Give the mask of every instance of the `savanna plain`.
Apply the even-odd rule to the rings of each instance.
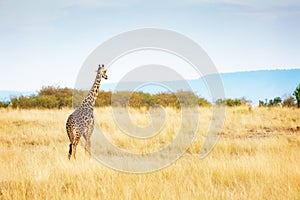
[[[36,110],[0,109],[0,199],[300,199],[300,109],[276,107],[253,107],[242,106],[226,108],[225,113],[225,120],[223,130],[219,133],[219,139],[213,149],[206,157],[199,159],[198,155],[210,125],[212,117],[212,108],[199,107],[199,117],[198,128],[193,140],[183,155],[167,167],[151,172],[137,174],[117,171],[106,166],[85,154],[84,147],[84,140],[77,149],[77,159],[68,160],[69,141],[65,129],[65,123],[68,115],[72,113],[72,109],[48,110]],[[165,109],[166,119],[162,129],[154,136],[147,138],[134,138],[122,132],[114,120],[112,107],[95,108],[97,125],[112,144],[134,155],[139,154],[145,155],[159,150],[172,143],[181,124],[181,110],[170,108]],[[153,122],[147,109],[129,109],[130,119],[140,127],[146,127]],[[112,152],[109,152],[99,141],[93,145],[99,146],[99,153],[117,161],[122,159]],[[154,166],[165,158],[158,156],[147,163]]]

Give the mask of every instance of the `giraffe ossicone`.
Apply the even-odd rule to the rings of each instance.
[[[86,142],[85,147],[85,151],[91,156],[91,143],[90,139],[94,129],[94,110],[95,102],[97,98],[99,91],[101,80],[101,78],[107,79],[108,78],[106,74],[107,69],[104,68],[104,65],[99,65],[94,83],[89,91],[88,95],[84,98],[80,104],[68,118],[66,124],[66,130],[70,141],[69,148],[68,158],[70,159],[72,155],[76,160],[76,149],[80,139],[82,135]]]

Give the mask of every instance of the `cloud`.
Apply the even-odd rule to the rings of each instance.
[[[94,8],[92,9],[99,8],[104,8],[121,7],[126,7],[134,4],[137,3],[137,0],[115,0],[111,1],[105,0],[73,0],[75,1],[71,1],[70,5],[72,6],[70,7],[88,8]]]
[[[199,0],[187,0],[183,1],[180,1],[186,5],[199,6],[214,6],[214,9],[216,9],[224,14],[236,15],[241,16],[259,18],[265,19],[272,20],[285,17],[300,17],[300,0],[266,0],[264,1],[254,0]]]
[[[261,8],[264,7],[274,7],[274,6],[278,7],[287,6],[291,6],[300,5],[300,2],[297,0],[267,0],[263,1],[257,0],[183,0],[185,1],[180,1],[180,2],[188,4],[196,4],[200,5],[209,4],[214,4],[233,5],[240,6]]]
[[[60,1],[56,0],[50,1],[37,1],[31,0],[25,1],[12,0],[8,1],[2,1],[0,5],[0,28],[7,29],[20,30],[29,29],[32,27],[38,27],[42,28],[48,26],[48,23],[56,20],[66,15],[66,10],[62,9],[68,5],[68,1]]]
[[[29,0],[25,1],[15,0],[11,0],[7,1],[0,1],[0,29],[5,30],[18,30],[16,31],[47,29],[51,28],[51,24],[69,15],[72,15],[74,9],[103,9],[115,7],[124,7],[132,5],[136,3],[136,0],[116,0],[112,1],[102,0],[59,0],[43,1]]]
[[[235,15],[249,17],[259,18],[269,20],[276,20],[281,18],[294,17],[300,17],[300,10],[298,11],[292,11],[284,10],[280,9],[282,10],[272,10],[252,11],[238,12],[234,13]]]

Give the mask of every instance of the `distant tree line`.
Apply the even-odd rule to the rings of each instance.
[[[282,100],[282,98],[278,97],[276,97],[272,99],[259,100],[259,106],[262,107],[271,107],[275,106],[292,107],[296,107],[300,108],[300,84],[299,84],[294,91],[293,94],[286,98]]]
[[[141,92],[137,92],[121,91],[113,93],[109,91],[100,91],[97,98],[95,103],[95,107],[113,106],[128,106],[136,108],[145,107],[149,107],[158,105],[166,107],[176,107],[178,108],[182,106],[209,106],[212,104],[204,98],[197,96],[193,92],[189,91],[178,91],[174,93],[164,93],[152,94]],[[74,90],[69,88],[63,88],[52,86],[48,86],[42,88],[38,93],[28,96],[11,97],[10,101],[2,102],[0,100],[0,107],[8,107],[26,109],[35,108],[48,109],[57,108],[70,107],[78,105],[87,94],[87,91]]]
[[[264,100],[259,100],[259,107],[272,107],[276,106],[291,107],[295,107],[297,106],[296,99],[292,96],[290,96],[288,97],[284,99],[283,99],[280,97],[276,97],[272,99],[266,99],[263,101]]]
[[[211,106],[212,104],[204,98],[202,98],[190,91],[179,91],[172,93],[165,92],[156,94],[152,94],[141,92],[120,91],[112,93],[111,91],[100,91],[95,103],[95,107],[116,106],[128,106],[136,108],[145,107],[150,107],[158,105],[165,107],[174,107],[178,108],[182,106]],[[28,96],[11,97],[9,101],[0,101],[0,108],[6,108],[8,107],[26,109],[34,108],[45,109],[72,107],[78,105],[87,94],[88,91],[83,91],[66,88],[62,88],[54,86],[45,86],[36,94]],[[300,83],[296,88],[292,95],[282,100],[279,96],[272,99],[259,100],[259,106],[262,107],[283,106],[288,107],[296,107],[300,108]],[[244,98],[234,98],[236,99],[227,98],[225,99],[219,99],[214,103],[217,105],[223,105],[231,107],[247,105],[251,103],[250,101]]]
[[[219,99],[215,102],[217,106],[218,105],[223,105],[231,107],[240,106],[246,105],[250,105],[251,103],[251,101],[246,99],[243,97],[241,98],[237,98],[233,99],[229,98],[223,99]]]

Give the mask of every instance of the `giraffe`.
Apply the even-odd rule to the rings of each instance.
[[[99,65],[96,77],[94,82],[87,96],[83,99],[81,103],[68,118],[66,124],[66,128],[67,132],[70,142],[69,147],[68,158],[70,159],[73,153],[74,160],[76,157],[76,148],[80,139],[82,135],[86,141],[85,148],[85,152],[91,155],[90,149],[91,147],[91,143],[90,139],[93,132],[94,126],[94,109],[95,101],[97,98],[100,86],[101,78],[107,79],[106,70],[103,65]]]

